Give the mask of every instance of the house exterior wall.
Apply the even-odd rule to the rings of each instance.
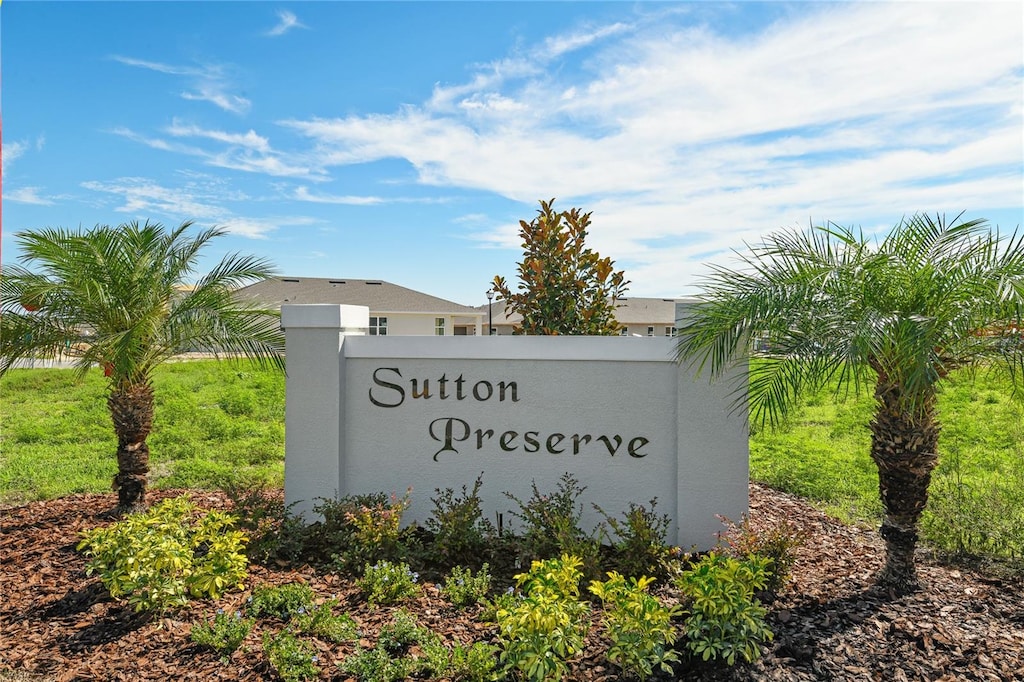
[[[386,317],[388,321],[388,336],[432,336],[436,335],[435,319],[439,317],[445,319],[445,335],[454,335],[454,315],[439,313],[397,313],[375,312],[370,311],[370,315],[376,317]]]

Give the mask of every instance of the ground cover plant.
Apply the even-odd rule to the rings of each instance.
[[[353,577],[300,561],[251,563],[245,589],[213,599],[192,599],[185,609],[136,613],[129,602],[111,599],[98,579],[82,577],[88,558],[72,549],[82,532],[111,525],[106,513],[117,498],[107,495],[81,495],[5,509],[0,535],[6,571],[0,572],[0,640],[0,679],[39,682],[62,678],[271,680],[276,679],[352,679],[358,662],[362,679],[487,680],[501,677],[499,628],[491,619],[501,609],[513,612],[525,597],[496,584],[488,597],[498,608],[454,608],[437,581],[423,582],[421,595],[393,607],[369,604]],[[873,673],[885,679],[1015,679],[1024,668],[1024,625],[1017,616],[1024,593],[1020,580],[996,577],[924,560],[920,569],[929,589],[894,602],[867,588],[881,556],[876,534],[828,518],[797,498],[754,484],[742,541],[726,547],[768,546],[773,530],[792,523],[806,531],[805,542],[795,547],[790,579],[766,609],[765,621],[775,637],[758,645],[758,658],[749,663],[702,662],[682,638],[669,650],[659,651],[658,618],[639,623],[635,615],[681,604],[685,612],[670,621],[679,634],[694,608],[673,585],[626,579],[627,595],[615,606],[590,599],[588,617],[575,619],[574,627],[586,629],[580,650],[565,660],[563,680],[594,682],[628,679],[622,671],[631,664],[637,676],[671,650],[680,656],[671,674],[654,669],[648,680],[860,679]],[[195,491],[189,494],[203,509],[235,510],[224,493]],[[641,657],[612,657],[615,644],[635,641],[654,645],[628,649]],[[676,570],[697,565],[700,558],[678,554]],[[181,491],[157,491],[154,498],[177,497]],[[255,602],[269,607],[256,616]]]

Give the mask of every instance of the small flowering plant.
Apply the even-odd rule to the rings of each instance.
[[[214,619],[193,625],[190,636],[192,642],[215,650],[225,658],[238,649],[249,633],[255,623],[254,619],[248,618],[243,618],[241,612],[236,611],[232,614],[225,613],[224,609],[218,609]]]
[[[457,608],[464,608],[476,604],[485,598],[491,586],[491,576],[489,572],[489,565],[485,563],[479,572],[474,575],[472,571],[459,566],[454,567],[446,580],[440,592]]]
[[[286,682],[297,682],[305,680],[313,680],[319,678],[318,658],[312,645],[308,642],[297,638],[291,630],[287,629],[275,635],[264,633],[263,638],[263,650],[276,675]]]
[[[375,605],[389,605],[418,595],[421,589],[418,583],[419,574],[415,572],[404,562],[394,563],[387,561],[380,561],[372,565],[366,564],[363,577],[357,580],[357,586],[366,596],[369,603]]]

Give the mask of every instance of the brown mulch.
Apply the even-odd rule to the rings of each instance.
[[[794,497],[752,483],[750,520],[755,527],[790,519],[811,535],[800,551],[791,583],[770,608],[769,621],[776,636],[757,663],[731,668],[689,665],[680,678],[698,680],[1024,680],[1024,586],[1019,576],[998,578],[920,558],[920,574],[927,587],[917,594],[892,601],[869,589],[883,552],[876,532],[844,525]],[[0,680],[262,680],[274,677],[260,649],[261,629],[274,626],[262,621],[227,663],[189,641],[191,622],[210,618],[217,608],[241,609],[249,592],[230,594],[216,603],[198,600],[189,612],[149,619],[108,596],[97,578],[84,575],[85,560],[75,549],[79,531],[108,522],[104,515],[115,503],[113,495],[81,495],[0,510]],[[323,598],[338,597],[361,626],[364,646],[371,646],[381,625],[389,621],[394,608],[368,609],[349,581],[305,567],[272,569],[253,566],[248,585],[305,581]],[[448,642],[489,640],[494,628],[448,607],[435,589],[429,588],[406,608]],[[619,680],[615,668],[601,659],[600,632],[593,628],[586,652],[573,665],[571,680]],[[353,652],[354,644],[333,645],[315,640],[323,679],[345,680],[335,665]],[[204,507],[225,508],[231,505],[223,494],[192,491],[193,500]],[[163,491],[150,494],[152,502],[182,491]]]

